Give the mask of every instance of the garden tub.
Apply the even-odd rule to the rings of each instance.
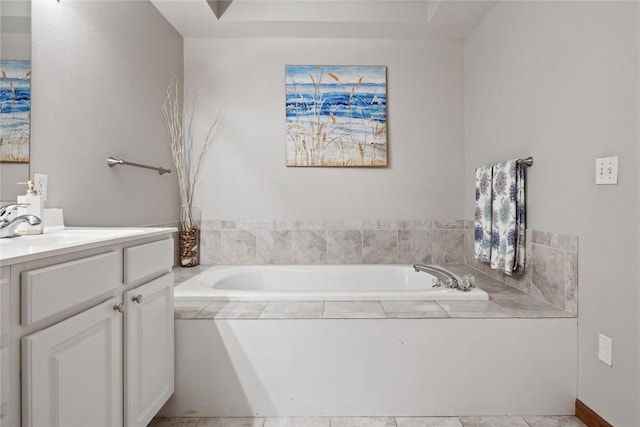
[[[358,301],[371,300],[375,301],[388,300],[400,301],[423,300],[489,300],[488,294],[477,287],[466,291],[435,286],[438,279],[433,275],[423,271],[417,271],[410,265],[250,265],[248,266],[213,266],[179,285],[174,290],[175,300],[213,300],[232,301],[236,300],[251,301]]]

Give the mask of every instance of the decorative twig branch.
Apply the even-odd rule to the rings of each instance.
[[[190,111],[185,109],[183,117],[183,111],[179,98],[179,82],[176,76],[171,72],[171,81],[167,89],[167,94],[163,103],[163,112],[167,129],[169,143],[178,178],[179,193],[181,201],[180,220],[182,229],[187,230],[193,227],[192,209],[194,192],[204,164],[208,156],[208,152],[214,140],[214,133],[219,122],[219,116],[211,123],[200,151],[196,155],[194,152],[194,140],[192,134],[195,106],[195,100]],[[184,132],[184,123],[188,123],[186,136]]]

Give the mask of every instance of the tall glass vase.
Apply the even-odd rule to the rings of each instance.
[[[180,262],[181,267],[189,267],[198,266],[200,263],[200,230],[195,225],[190,228],[179,232]]]

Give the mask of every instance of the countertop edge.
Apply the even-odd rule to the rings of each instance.
[[[125,243],[126,242],[172,234],[179,230],[174,227],[155,227],[151,228],[139,227],[80,227],[86,229],[103,229],[107,228],[120,229],[143,230],[145,231],[129,235],[114,237],[107,237],[96,240],[92,240],[75,244],[71,244],[63,247],[52,249],[46,249],[42,251],[16,255],[0,259],[0,267],[4,267],[37,260],[50,257],[64,255],[84,250],[88,250],[110,245]]]

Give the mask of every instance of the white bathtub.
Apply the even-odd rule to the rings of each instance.
[[[425,272],[415,272],[411,265],[261,265],[259,266],[214,266],[175,287],[174,294],[176,300],[237,300],[260,301],[286,300],[309,301],[350,301],[373,300],[488,300],[488,294],[477,287],[464,293],[460,290],[434,287],[435,277]]]

